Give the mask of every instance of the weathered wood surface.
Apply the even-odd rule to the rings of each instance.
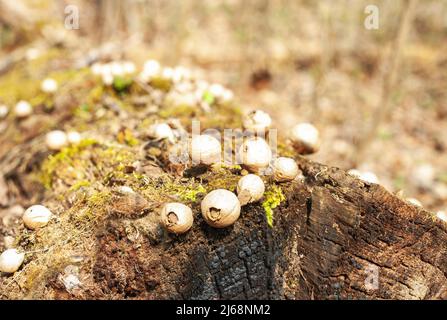
[[[111,215],[96,227],[96,240],[86,240],[82,245],[93,253],[89,259],[81,263],[80,268],[85,276],[82,280],[83,285],[69,293],[59,280],[61,270],[47,270],[37,287],[27,290],[21,288],[31,273],[20,273],[8,284],[1,287],[2,295],[7,298],[110,299],[371,299],[447,299],[447,225],[432,214],[408,203],[393,195],[380,186],[362,182],[341,170],[320,165],[300,157],[299,163],[305,179],[287,187],[287,199],[275,211],[273,229],[267,225],[263,208],[258,203],[244,207],[241,217],[234,226],[221,230],[209,228],[198,213],[192,230],[185,235],[173,236],[163,233],[158,224],[157,210],[145,210],[145,200],[134,206],[114,200],[110,204]],[[200,212],[198,201],[193,211]]]
[[[300,164],[305,176],[305,183],[296,183],[286,202],[276,210],[274,229],[267,226],[263,209],[258,204],[245,207],[242,216],[233,227],[222,230],[212,229],[200,220],[187,235],[160,240],[156,236],[140,240],[137,245],[126,238],[126,222],[119,220],[110,221],[98,235],[96,260],[94,270],[96,288],[93,293],[84,292],[81,296],[98,298],[209,299],[447,299],[447,241],[446,224],[434,218],[432,214],[409,204],[391,194],[378,185],[370,185],[348,175],[344,171],[319,165],[301,159]]]

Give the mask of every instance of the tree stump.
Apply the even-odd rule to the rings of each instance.
[[[0,296],[4,298],[69,299],[447,299],[447,224],[421,208],[411,205],[377,185],[361,181],[342,170],[321,165],[296,155],[304,179],[280,184],[285,199],[274,209],[273,226],[269,225],[264,206],[259,203],[244,206],[239,219],[232,227],[216,230],[205,223],[200,214],[200,202],[206,192],[219,188],[234,190],[242,172],[232,168],[199,172],[200,177],[186,176],[184,168],[167,164],[163,152],[165,142],[149,141],[144,132],[144,124],[163,120],[180,131],[187,132],[192,116],[200,120],[204,128],[240,128],[240,112],[234,107],[207,99],[213,106],[173,106],[169,96],[172,84],[163,79],[142,85],[132,80],[120,86],[105,86],[94,76],[84,71],[75,78],[72,73],[58,75],[66,81],[60,94],[55,94],[53,108],[46,108],[47,96],[40,97],[32,118],[21,120],[9,116],[0,129],[0,214],[8,213],[15,204],[26,206],[38,203],[48,205],[57,214],[46,227],[35,231],[27,230],[16,215],[11,218],[11,226],[0,225],[0,249],[4,248],[6,234],[17,237],[13,245],[27,253],[23,267],[13,275],[3,275],[0,279]],[[159,208],[165,201],[184,201],[193,208],[195,222],[191,231],[179,236],[167,234],[159,225]],[[91,138],[52,154],[44,146],[44,135],[51,129],[87,128]],[[10,78],[25,81],[33,69],[23,65],[24,71]],[[132,197],[115,191],[121,185],[138,190]],[[37,82],[29,89],[30,99],[39,92]]]

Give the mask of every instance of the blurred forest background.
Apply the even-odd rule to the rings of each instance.
[[[182,65],[201,70],[206,80],[223,84],[234,91],[239,103],[245,108],[259,108],[270,112],[279,131],[298,122],[312,122],[320,129],[323,143],[320,152],[312,156],[314,160],[345,169],[358,168],[376,173],[381,183],[392,192],[404,191],[405,196],[419,199],[428,210],[446,210],[447,203],[447,0],[408,1],[356,0],[287,1],[283,0],[208,0],[204,1],[128,0],[51,1],[47,0],[0,0],[0,78],[14,65],[40,52],[57,47],[69,48],[73,63],[90,64],[96,60],[124,58],[134,60],[139,67],[149,58],[157,59],[164,65]],[[366,6],[372,4],[379,8],[379,29],[367,30],[364,25]],[[79,8],[79,30],[69,30],[64,27],[67,4]],[[52,68],[64,68],[57,60]]]

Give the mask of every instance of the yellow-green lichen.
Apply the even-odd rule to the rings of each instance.
[[[40,172],[40,179],[46,188],[51,188],[55,180],[56,180],[71,188],[81,185],[88,181],[92,182],[100,180],[104,176],[104,182],[107,178],[113,180],[109,177],[116,178],[126,179],[128,175],[123,171],[126,167],[131,165],[135,161],[136,155],[134,151],[127,146],[102,144],[93,139],[83,139],[79,145],[73,145],[63,149],[56,154],[50,156],[43,162]]]
[[[273,213],[274,215],[273,209],[274,209],[280,205],[280,203],[286,199],[281,188],[276,185],[272,185],[267,187],[267,190],[264,195],[265,199],[262,203],[262,207],[264,208],[267,220],[268,225],[273,228],[273,218],[274,220]]]
[[[91,185],[91,182],[87,180],[82,180],[78,182],[73,185],[69,190],[72,191],[77,191],[81,188],[83,187],[87,187]]]
[[[195,202],[197,201],[197,196],[200,194],[204,194],[206,193],[206,189],[200,184],[195,188],[188,188],[188,187],[182,190],[179,190],[178,195],[182,201],[186,201]]]
[[[136,146],[139,144],[139,140],[134,136],[131,130],[126,128],[118,133],[117,139],[119,143],[126,144],[130,146]]]
[[[132,84],[133,83],[132,79],[125,77],[116,77],[113,82],[113,86],[116,91],[120,93],[122,93],[126,91]]]
[[[93,139],[83,139],[79,144],[70,146],[62,149],[61,151],[53,155],[51,155],[46,159],[42,165],[40,175],[42,184],[48,189],[51,188],[54,174],[58,171],[64,167],[67,169],[74,166],[76,162],[75,156],[81,152],[84,149],[97,143],[97,141]]]

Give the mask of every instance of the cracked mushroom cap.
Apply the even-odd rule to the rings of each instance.
[[[192,227],[193,223],[193,214],[191,209],[187,206],[181,203],[168,203],[163,206],[161,213],[161,222],[168,232],[177,234],[181,234],[186,232]]]
[[[258,201],[263,197],[265,190],[265,185],[262,179],[258,176],[254,174],[248,174],[240,179],[238,182],[237,189],[238,198],[240,201],[241,205],[244,205]]]
[[[201,207],[202,215],[205,221],[211,226],[217,228],[224,228],[234,224],[240,215],[241,207],[239,200],[235,194],[227,190],[223,189],[217,189],[207,194],[201,203]]]

